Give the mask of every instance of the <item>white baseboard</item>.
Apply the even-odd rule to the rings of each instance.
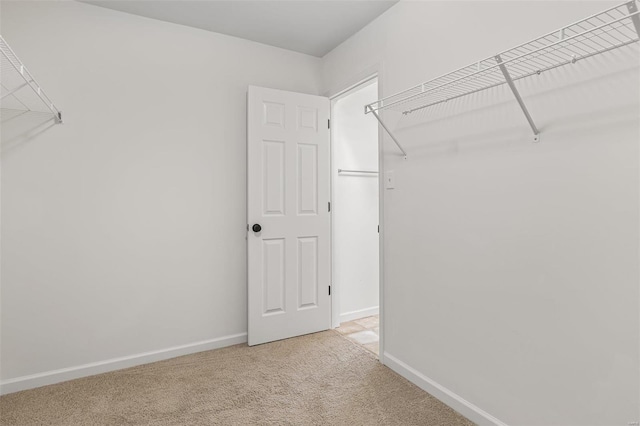
[[[96,362],[73,367],[66,368],[0,381],[0,395],[16,392],[75,379],[136,366],[190,354],[224,347],[247,342],[247,332],[209,340],[148,352]]]
[[[340,315],[340,322],[347,322],[371,316],[378,315],[379,313],[379,308],[377,305],[376,307],[368,308],[360,310],[348,312]]]
[[[429,378],[388,353],[384,352],[384,364],[397,373],[427,392],[439,400],[478,425],[507,426],[506,424],[463,398],[455,393]]]

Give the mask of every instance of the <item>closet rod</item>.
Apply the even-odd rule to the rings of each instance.
[[[359,173],[374,174],[378,174],[378,171],[374,171],[358,170],[352,170],[342,169],[338,169],[338,173]]]

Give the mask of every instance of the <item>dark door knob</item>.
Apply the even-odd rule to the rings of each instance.
[[[257,224],[254,224],[252,227],[253,232],[260,232],[262,228],[261,229],[261,225]]]

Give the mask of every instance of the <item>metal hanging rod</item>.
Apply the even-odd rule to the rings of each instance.
[[[372,113],[395,142],[406,157],[406,152],[381,120],[378,113],[386,109],[400,111],[405,115],[484,90],[507,84],[513,93],[527,120],[537,142],[539,132],[514,83],[515,81],[532,76],[603,53],[635,43],[640,39],[640,18],[636,0],[632,0],[603,11],[488,58],[476,62],[365,106],[365,114]]]
[[[20,105],[20,109],[29,112],[44,112],[40,109],[45,109],[52,114],[56,123],[62,123],[62,113],[54,104],[47,95],[5,40],[0,35],[0,48],[2,64],[2,89],[4,93],[0,96],[0,100],[4,100],[8,98],[12,98]],[[36,94],[37,104],[32,101],[26,101],[17,95],[27,86]]]
[[[380,172],[376,171],[357,170],[338,169],[338,173],[358,173],[373,174],[377,174]]]

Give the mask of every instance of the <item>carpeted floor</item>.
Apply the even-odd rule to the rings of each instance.
[[[379,363],[373,354],[349,341],[333,330],[253,347],[241,345],[180,357],[169,360],[2,396],[0,400],[0,424],[8,426],[41,425],[294,425],[472,425],[467,420],[434,398]]]

